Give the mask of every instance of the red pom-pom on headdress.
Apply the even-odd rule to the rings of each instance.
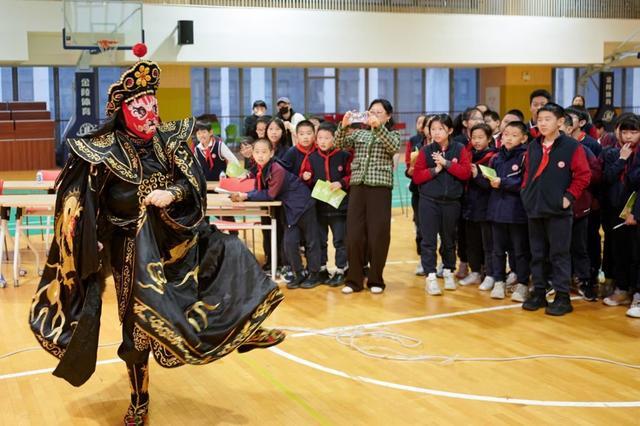
[[[139,58],[142,58],[147,52],[147,48],[145,44],[143,43],[138,43],[133,46],[132,50],[133,54]]]

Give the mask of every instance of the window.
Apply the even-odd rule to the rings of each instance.
[[[99,104],[98,118],[102,120],[106,118],[106,113],[107,93],[110,86],[118,80],[122,74],[127,68],[113,67],[100,67],[98,70],[98,82]]]
[[[338,88],[337,113],[343,113],[350,110],[355,110],[362,111],[366,108],[365,103],[365,68],[346,68],[338,70]]]
[[[2,102],[13,101],[13,86],[12,67],[0,67],[0,101]]]
[[[413,133],[413,125],[418,115],[422,114],[424,107],[423,93],[424,89],[422,80],[423,74],[423,69],[398,69],[397,74],[397,86],[398,90],[397,97],[397,105],[393,105],[395,113],[395,120],[400,123],[406,123],[408,132]]]
[[[259,100],[264,100],[268,107],[267,112],[268,115],[273,115],[272,105],[275,100],[272,99],[272,68],[243,68],[243,94],[241,114],[245,116],[252,114],[252,106],[254,101]]]
[[[598,108],[599,104],[599,96],[600,74],[599,72],[592,75],[587,79],[587,83],[583,95],[586,99],[586,108]],[[624,83],[622,77],[622,68],[617,68],[613,70],[614,74],[614,106],[621,106],[622,102],[622,87]],[[579,68],[579,73],[582,77],[586,70],[583,68]],[[578,91],[580,91],[581,87],[578,87]]]
[[[449,68],[429,68],[427,71],[425,86],[426,96],[426,111],[429,113],[448,113],[450,108],[449,95]]]
[[[191,104],[193,116],[199,116],[205,113],[205,106],[206,102],[205,98],[204,69],[203,67],[191,67]]]
[[[59,131],[62,136],[68,123],[75,110],[75,90],[74,86],[75,76],[75,69],[72,67],[60,67],[58,71],[59,87],[59,101],[60,105],[59,118]],[[104,118],[104,103],[98,106],[103,111],[99,114],[99,118]]]
[[[555,68],[554,93],[553,95],[555,102],[562,106],[567,106],[571,105],[572,101],[576,94],[576,68]]]
[[[333,113],[336,109],[336,81],[334,68],[310,68],[308,72],[307,90],[308,98],[307,112],[314,115],[322,115],[325,113]]]
[[[477,103],[477,72],[475,68],[471,69],[462,68],[464,69],[454,69],[454,102],[453,109],[456,113],[464,111],[467,108],[475,106]]]
[[[296,112],[304,113],[305,100],[304,97],[304,87],[305,83],[304,78],[304,69],[300,68],[281,68],[276,70],[276,99],[282,97],[288,97],[291,101],[292,109]]]
[[[393,104],[394,98],[394,82],[393,69],[389,68],[369,68],[369,98],[367,102],[367,107],[372,100],[381,98],[386,99]]]

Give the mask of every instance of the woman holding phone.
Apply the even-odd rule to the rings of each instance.
[[[385,288],[383,273],[390,242],[391,202],[393,183],[393,157],[399,149],[400,135],[393,130],[392,105],[387,99],[377,99],[372,101],[365,117],[360,117],[369,128],[355,130],[349,134],[348,127],[353,123],[354,113],[347,111],[336,133],[335,143],[338,148],[355,151],[351,165],[350,200],[347,216],[347,247],[349,267],[345,287],[341,290],[345,295],[364,290],[364,268],[369,260],[369,268],[367,286],[373,294],[381,294]]]

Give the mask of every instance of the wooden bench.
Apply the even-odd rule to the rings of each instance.
[[[11,119],[11,112],[9,111],[0,110],[0,121],[12,120]]]
[[[49,111],[35,110],[14,110],[10,112],[11,119],[18,121],[19,120],[47,120],[51,119],[51,115]],[[0,117],[3,115],[0,111]]]
[[[7,102],[7,110],[14,111],[22,110],[33,111],[35,110],[46,111],[47,107],[46,102],[32,102],[16,101],[14,102]]]
[[[14,139],[15,137],[15,131],[14,122],[12,121],[0,121],[0,140]]]
[[[54,138],[55,132],[55,123],[51,120],[23,120],[19,121],[14,121],[15,125],[15,140],[25,139]]]

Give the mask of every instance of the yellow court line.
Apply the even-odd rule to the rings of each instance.
[[[272,384],[282,393],[295,403],[300,406],[310,415],[322,425],[332,425],[331,421],[325,417],[322,413],[313,408],[308,402],[297,393],[289,388],[282,382],[275,378],[268,370],[247,358],[246,359],[238,360],[241,364],[245,364]]]

